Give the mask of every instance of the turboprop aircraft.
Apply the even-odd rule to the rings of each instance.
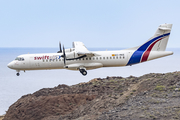
[[[113,51],[89,51],[82,42],[73,42],[73,47],[69,49],[65,49],[63,45],[63,51],[61,48],[61,43],[59,43],[60,50],[56,53],[33,54],[26,54],[18,56],[18,57],[7,65],[8,67],[17,71],[17,76],[20,76],[19,71],[33,70],[58,69],[79,70],[82,75],[87,75],[87,70],[89,70],[104,67],[109,67],[126,66],[133,65],[135,64],[144,62],[173,54],[173,52],[169,51],[165,51],[170,34],[172,26],[172,24],[163,24],[158,27],[158,28],[154,35],[146,42],[140,46],[123,50]]]

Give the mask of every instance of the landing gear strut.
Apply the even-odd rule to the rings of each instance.
[[[15,74],[18,76],[21,74],[19,73]]]
[[[79,71],[80,71],[82,75],[86,76],[87,75],[87,71],[84,69],[79,69]]]

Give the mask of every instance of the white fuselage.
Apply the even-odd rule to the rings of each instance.
[[[80,67],[84,67],[88,70],[103,67],[109,67],[126,66],[131,56],[134,51],[128,50],[122,50],[118,51],[102,51],[92,52],[98,54],[98,56],[89,57],[85,57],[80,59],[70,60],[66,60],[66,66],[69,66],[66,69],[75,70],[79,70]],[[8,64],[8,68],[9,67],[12,69],[19,70],[17,71],[24,70],[37,70],[56,69],[65,69],[65,68],[64,65],[64,59],[65,58],[61,57],[62,53],[45,53],[43,54],[26,54],[18,56],[20,58],[24,58],[24,60],[15,60]],[[171,53],[173,52],[164,51],[162,52],[157,52],[149,55],[151,56],[147,59],[149,60],[165,56],[173,54]]]
[[[123,51],[103,51],[93,52],[96,53],[100,56],[89,57],[85,57],[80,59],[70,60],[66,60],[66,66],[70,66],[66,69],[74,70],[78,70],[78,67],[86,67],[87,70],[102,67],[109,67],[120,66],[124,66],[127,64],[128,60],[128,56],[127,51]],[[26,54],[18,56],[18,57],[23,58],[25,59],[23,61],[15,60],[8,64],[9,67],[16,70],[34,70],[53,69],[64,69],[64,61],[62,56],[61,58],[62,53],[45,53],[43,54]]]
[[[19,71],[24,70],[34,70],[55,69],[60,69],[79,70],[83,75],[87,75],[87,71],[86,70],[94,69],[102,67],[109,67],[124,66],[136,64],[147,61],[173,54],[173,52],[169,51],[165,51],[170,34],[172,26],[172,24],[163,24],[158,27],[158,28],[154,35],[147,41],[143,44],[137,47],[132,48],[123,50],[115,51],[99,51],[93,52],[88,50],[82,42],[76,41],[78,42],[73,42],[73,48],[69,49],[64,49],[64,45],[63,48],[63,53],[61,48],[61,44],[59,44],[60,48],[60,49],[59,53],[55,53],[35,54],[27,54],[18,56],[15,60],[8,64],[9,68],[17,70],[17,76],[19,76]]]

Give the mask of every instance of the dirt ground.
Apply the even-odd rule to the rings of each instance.
[[[5,116],[0,116],[0,120],[2,120],[4,117]]]

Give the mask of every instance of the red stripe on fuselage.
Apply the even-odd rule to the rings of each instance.
[[[146,51],[145,51],[141,60],[141,62],[147,61],[149,55],[153,47],[156,43],[162,39],[164,38],[161,38],[152,43]]]

